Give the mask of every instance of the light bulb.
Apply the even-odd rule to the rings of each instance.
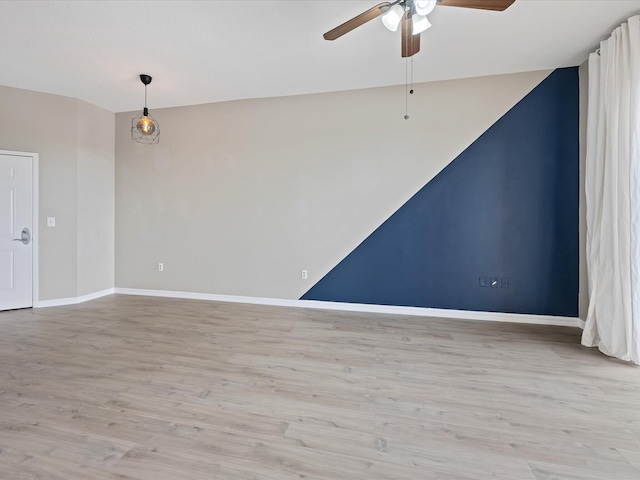
[[[137,130],[143,135],[152,135],[156,129],[155,125],[152,120],[147,117],[148,116],[144,116],[137,121],[136,126]]]
[[[416,12],[421,15],[427,15],[432,12],[435,7],[437,3],[437,0],[415,0],[415,6]]]
[[[403,7],[399,5],[395,5],[387,12],[382,16],[382,22],[386,28],[393,32],[397,31],[399,25],[404,15],[405,11]]]
[[[412,17],[412,34],[416,35],[428,29],[431,25],[426,16],[415,14]]]

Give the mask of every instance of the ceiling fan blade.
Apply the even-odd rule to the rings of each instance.
[[[438,0],[438,5],[478,9],[500,11],[504,11],[513,4],[516,0]]]
[[[403,58],[410,57],[419,52],[420,48],[420,34],[413,35],[413,23],[406,12],[401,22],[402,26],[402,46],[401,53]]]
[[[385,13],[389,8],[391,4],[390,2],[384,2],[376,6],[375,6],[335,28],[325,33],[323,36],[325,40],[334,40],[375,18]]]

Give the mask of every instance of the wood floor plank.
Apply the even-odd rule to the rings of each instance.
[[[605,479],[626,480],[636,480],[639,478],[637,473],[631,470],[627,470],[626,472],[612,471],[605,473],[584,468],[574,467],[547,462],[529,461],[530,465],[534,473],[537,480],[601,480]]]
[[[29,455],[27,459],[18,465],[14,465],[12,469],[3,472],[3,480],[100,480],[136,480],[131,477],[107,471],[101,469],[73,463],[53,457],[34,454],[35,455]]]
[[[640,479],[640,369],[579,346],[580,331],[572,328],[441,319],[114,295],[79,305],[0,312],[0,479],[14,480],[183,480],[394,479],[469,480]]]
[[[619,453],[624,456],[625,459],[637,469],[640,471],[640,449],[632,451],[627,448],[623,448],[616,449],[620,452]]]

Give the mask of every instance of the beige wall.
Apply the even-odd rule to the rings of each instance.
[[[162,126],[159,145],[139,145],[130,140],[130,120],[137,112],[116,114],[116,286],[293,299],[301,296],[388,217],[549,74],[545,71],[415,85],[416,94],[410,97],[410,120],[404,120],[404,88],[393,87],[313,95],[240,101],[150,111]],[[308,281],[300,278],[301,268],[309,271]],[[165,272],[157,272],[157,262],[164,262]]]
[[[40,300],[67,298],[105,289],[113,287],[113,266],[113,193],[113,165],[114,161],[113,138],[113,114],[75,99],[0,86],[0,149],[39,153],[39,252]],[[85,235],[92,235],[97,229],[101,232],[100,253],[87,254]],[[56,228],[46,228],[47,216],[56,216]],[[94,175],[100,167],[102,171],[99,177]]]
[[[114,114],[85,102],[78,101],[77,211],[77,295],[81,296],[114,287],[115,249],[114,227],[115,223],[115,179]]]
[[[129,135],[130,119],[136,112],[115,115],[79,100],[0,86],[0,149],[40,153],[40,300],[81,296],[113,287],[115,264],[118,286],[297,299],[412,195],[547,75],[548,71],[417,85],[410,103],[411,120],[404,121],[404,92],[398,87],[270,99],[240,101],[152,111],[162,126],[161,144],[152,146],[134,144]],[[585,234],[583,181],[581,177],[580,254],[580,315],[583,319],[588,305],[584,243]],[[586,113],[588,65],[580,66],[581,96],[581,167],[585,159]],[[56,216],[56,228],[46,228],[46,216]],[[114,137],[117,154],[117,188],[114,179]],[[309,280],[300,279],[300,269],[309,269]],[[115,259],[114,224],[117,228],[118,255]],[[165,273],[156,272],[157,262],[165,263]],[[118,204],[117,224],[114,203]]]
[[[584,320],[587,315],[589,299],[587,275],[586,252],[586,210],[585,181],[587,130],[587,117],[589,74],[588,60],[579,66],[580,86],[580,194],[580,204],[579,225],[580,245],[579,249],[580,255],[579,303],[579,317]]]

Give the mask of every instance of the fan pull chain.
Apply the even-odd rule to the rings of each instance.
[[[413,86],[413,70],[414,72],[413,65],[413,56],[409,58],[411,58],[411,64],[410,68],[411,72],[411,80],[410,82],[411,88],[409,92],[412,95],[414,93]]]
[[[408,114],[408,96],[409,94],[413,95],[414,91],[413,86],[413,57],[410,57],[410,65],[409,62],[409,58],[406,59],[405,64],[405,114],[404,119],[407,120],[410,118]]]
[[[405,61],[405,114],[404,119],[407,120],[410,118],[408,114],[408,102],[409,82],[409,75],[408,71],[409,67],[409,64],[408,57]]]

